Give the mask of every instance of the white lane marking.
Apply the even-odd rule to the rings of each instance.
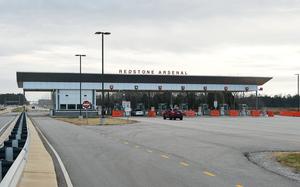
[[[53,152],[58,161],[64,176],[66,182],[68,187],[73,187],[73,185],[71,181],[70,177],[61,159],[59,155],[54,148],[46,138],[42,132],[37,125],[35,125],[34,121],[30,119],[32,118],[28,116],[32,123],[36,128],[36,130],[40,132],[41,135],[45,141],[51,149]]]

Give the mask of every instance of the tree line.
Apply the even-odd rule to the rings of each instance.
[[[202,104],[208,104],[210,108],[213,108],[213,104],[216,99],[219,105],[222,104],[226,104],[232,109],[238,109],[240,104],[246,104],[251,108],[255,108],[257,103],[259,108],[268,107],[273,107],[294,108],[298,107],[298,95],[277,95],[271,96],[265,95],[256,97],[256,94],[248,94],[244,95],[244,93],[220,92],[210,93],[188,92],[176,92],[171,94],[171,92],[138,92],[130,91],[126,92],[114,92],[109,94],[105,93],[105,101],[104,99],[105,106],[112,108],[116,103],[120,104],[122,100],[131,101],[131,105],[133,108],[139,103],[143,103],[147,109],[148,108],[154,106],[156,109],[160,103],[164,103],[169,106],[171,104],[179,106],[183,103],[187,104],[190,109],[196,109]],[[97,104],[101,102],[101,95],[97,95]]]
[[[210,93],[186,92],[178,92],[172,93],[172,98],[170,92],[130,92],[113,92],[108,95],[106,92],[104,102],[106,106],[113,107],[115,103],[119,103],[123,100],[131,101],[132,108],[134,107],[139,103],[143,103],[147,109],[152,106],[157,108],[159,103],[178,105],[185,103],[192,109],[196,109],[202,104],[207,104],[211,107],[213,107],[213,103],[216,99],[219,104],[227,103],[231,108],[238,108],[239,104],[246,104],[250,107],[255,107],[257,102],[259,108],[266,107],[298,108],[298,95],[281,95],[267,96],[269,95],[258,96],[257,101],[255,94],[247,95],[243,95],[243,93],[222,92]],[[18,94],[9,93],[5,94],[0,94],[0,105],[22,105],[28,103],[26,99],[23,94]],[[101,102],[101,95],[97,95],[97,104],[99,105]]]
[[[12,93],[9,93],[5,94],[0,94],[0,104],[3,105],[22,105],[27,103],[27,101],[23,94],[16,94]]]

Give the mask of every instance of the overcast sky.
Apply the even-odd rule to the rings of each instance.
[[[100,45],[100,38],[93,33],[97,31],[109,31],[113,33],[105,38],[105,73],[117,73],[119,69],[183,70],[192,75],[266,76],[275,77],[264,86],[263,94],[296,94],[296,78],[295,73],[300,73],[300,0],[191,0],[187,1],[179,0],[55,0],[0,0],[0,93],[15,92],[23,92],[17,88],[16,77],[16,71],[59,72],[79,72],[79,60],[73,54],[80,53],[88,55],[83,60],[83,72],[97,73],[101,72]]]

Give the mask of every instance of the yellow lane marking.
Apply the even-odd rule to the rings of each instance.
[[[125,144],[129,144],[126,140],[124,143]]]
[[[205,171],[202,173],[208,176],[214,177],[215,175],[216,174],[206,171]]]
[[[185,162],[180,162],[180,165],[187,167],[189,166],[189,164]]]
[[[139,148],[141,146],[136,145],[135,148]]]
[[[161,155],[162,158],[168,159],[170,158],[166,155]]]
[[[148,154],[149,153],[152,153],[154,151],[147,149]]]
[[[243,185],[239,184],[237,184],[236,187],[243,187]]]

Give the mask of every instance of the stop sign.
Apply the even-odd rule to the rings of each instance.
[[[90,102],[86,100],[84,101],[83,102],[82,107],[86,109],[89,108],[90,108]]]

